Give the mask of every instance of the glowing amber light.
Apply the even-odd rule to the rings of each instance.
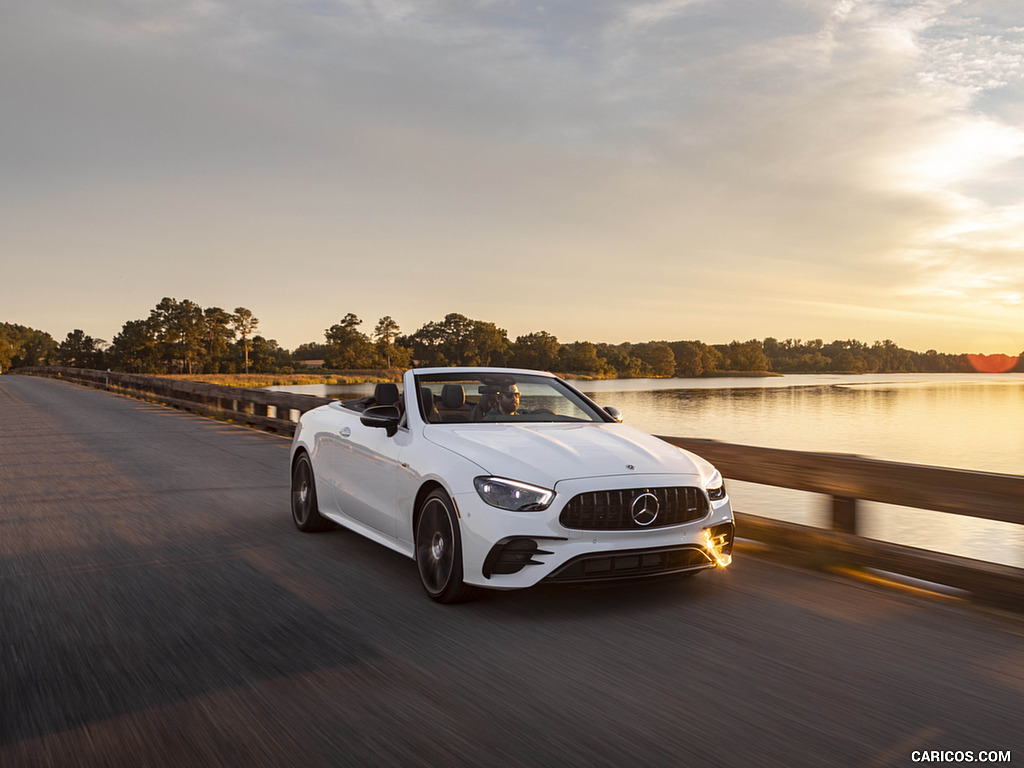
[[[732,559],[731,554],[725,554],[720,551],[720,546],[724,541],[716,543],[715,537],[712,537],[710,530],[705,530],[704,533],[705,542],[708,550],[715,560],[717,565],[721,567],[725,567],[731,564]]]
[[[968,357],[972,366],[979,372],[986,373],[1004,373],[1013,369],[1017,364],[1019,360],[1019,356],[1011,356],[1003,354],[986,355],[980,354],[969,354]]]

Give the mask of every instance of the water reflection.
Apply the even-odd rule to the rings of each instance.
[[[801,382],[818,377],[778,377],[774,386],[640,390],[628,389],[612,390],[607,382],[581,384],[581,388],[601,404],[618,406],[628,423],[650,432],[796,450],[851,453],[888,460],[1011,474],[1024,474],[1024,376],[982,377],[978,380],[939,376],[905,379],[903,374],[888,381],[851,382],[851,377],[826,385],[806,385]]]

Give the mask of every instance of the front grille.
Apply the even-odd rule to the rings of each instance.
[[[681,547],[652,550],[641,550],[599,553],[584,555],[574,558],[544,579],[545,582],[556,583],[590,582],[639,578],[691,571],[713,567],[714,563],[702,548],[694,545]]]
[[[607,531],[616,530],[637,530],[673,526],[701,519],[709,513],[707,496],[696,486],[677,487],[623,489],[582,493],[575,496],[564,507],[559,518],[561,525],[570,529]],[[651,495],[657,500],[657,514],[650,520],[654,506],[651,502]]]

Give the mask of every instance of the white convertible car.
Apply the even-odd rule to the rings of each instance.
[[[517,589],[544,583],[575,583],[693,572],[729,565],[734,533],[733,515],[721,474],[706,460],[626,425],[614,408],[603,408],[552,374],[526,370],[464,367],[407,370],[401,384],[378,384],[372,397],[331,403],[302,414],[291,449],[291,504],[293,520],[302,532],[320,531],[339,524],[414,559],[424,588],[433,600],[448,603],[464,600],[478,588]]]

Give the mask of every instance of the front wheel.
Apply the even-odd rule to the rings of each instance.
[[[304,532],[317,532],[329,529],[332,525],[330,521],[319,514],[314,478],[311,462],[307,454],[303,453],[298,458],[293,466],[291,486],[291,507],[293,521],[298,529]]]
[[[476,590],[463,582],[463,567],[460,531],[452,502],[444,491],[437,489],[429,493],[422,506],[415,532],[415,558],[421,582],[428,595],[437,602],[449,604],[464,601],[473,596]]]

